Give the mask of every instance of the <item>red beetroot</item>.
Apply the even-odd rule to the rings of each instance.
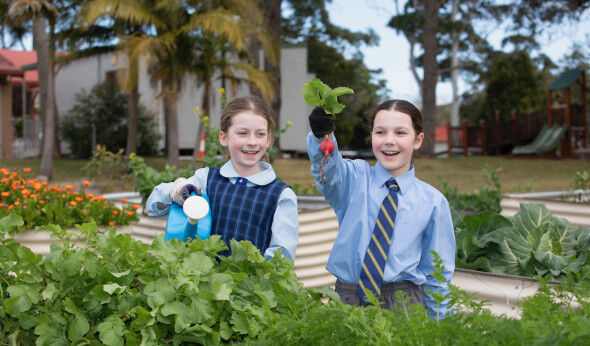
[[[322,142],[320,146],[320,150],[324,155],[324,157],[321,163],[319,170],[319,174],[320,178],[318,182],[318,183],[321,182],[322,178],[322,170],[323,166],[329,155],[333,153],[335,149],[335,145],[333,141],[329,138],[329,135],[325,135],[324,138],[325,138]]]

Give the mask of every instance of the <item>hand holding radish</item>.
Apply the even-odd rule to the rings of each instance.
[[[343,110],[345,106],[337,101],[337,97],[344,94],[350,94],[354,93],[352,89],[344,87],[340,87],[332,89],[318,79],[314,78],[304,85],[302,91],[305,101],[310,105],[315,107],[309,117],[310,124],[313,134],[318,138],[325,137],[320,146],[320,150],[324,155],[319,171],[320,175],[319,183],[322,179],[322,168],[329,155],[333,153],[335,149],[335,143],[329,138],[329,134],[335,130],[335,114],[339,113]]]

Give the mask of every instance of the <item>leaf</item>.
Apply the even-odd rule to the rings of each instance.
[[[59,291],[53,283],[48,283],[44,290],[42,292],[42,296],[44,300],[46,300],[51,301],[53,298]]]
[[[148,296],[147,301],[148,305],[153,309],[155,309],[160,306],[169,301],[174,300],[176,296],[176,292],[174,288],[172,288],[167,279],[161,278],[156,281],[147,283],[144,293]]]
[[[99,334],[99,339],[104,343],[102,344],[113,346],[124,345],[123,335],[123,331],[125,326],[122,320],[118,318],[114,317],[109,317],[106,321],[101,323],[96,327]]]
[[[351,88],[345,87],[338,87],[332,90],[332,94],[337,97],[345,94],[354,94],[354,92]]]
[[[248,317],[246,313],[242,313],[232,312],[231,322],[233,325],[232,329],[242,334],[247,334],[253,337],[259,333],[261,328],[254,318]]]
[[[207,273],[211,271],[214,265],[212,260],[208,256],[201,252],[192,252],[188,257],[184,259],[184,261],[181,266],[185,271],[188,275],[189,273],[196,274]]]
[[[215,273],[209,276],[210,291],[213,292],[215,300],[229,300],[229,297],[235,285],[230,275],[218,273]]]
[[[24,222],[22,217],[16,214],[10,214],[0,219],[0,232],[9,232],[12,227],[24,226]]]
[[[194,314],[190,308],[183,303],[179,301],[173,301],[164,304],[160,309],[161,313],[165,316],[175,315],[175,332],[179,333],[183,332],[186,328],[190,326],[192,321],[194,321]]]
[[[19,314],[27,311],[31,309],[32,305],[38,303],[40,299],[39,293],[30,286],[26,285],[15,285],[13,286],[9,286],[6,290],[10,296],[5,302],[6,312],[15,317],[18,317]]]
[[[73,342],[74,342],[84,337],[88,332],[90,328],[88,321],[84,316],[80,315],[76,316],[69,329],[68,339]]]
[[[114,277],[118,278],[128,275],[131,271],[132,270],[127,270],[123,272],[111,272],[111,273]]]
[[[331,300],[338,301],[340,301],[340,296],[332,288],[328,287],[314,287],[306,290],[312,295],[317,294],[321,297],[325,295],[326,296]]]
[[[120,293],[124,293],[127,288],[127,286],[121,286],[115,283],[110,283],[112,284],[107,284],[103,285],[103,290],[109,294],[112,295],[115,293],[119,294]]]
[[[317,78],[314,78],[303,85],[302,92],[304,99],[310,106],[315,107],[321,106],[327,114],[332,114],[334,115],[342,112],[345,106],[337,101],[337,97],[346,94],[352,94],[354,93],[352,89],[345,87],[338,87],[332,90],[330,87]]]

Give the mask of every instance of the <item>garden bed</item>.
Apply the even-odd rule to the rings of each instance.
[[[545,192],[517,193],[511,194],[503,194],[500,204],[502,210],[500,215],[507,216],[511,216],[517,213],[520,209],[520,203],[534,203],[545,204],[555,217],[564,218],[574,225],[578,226],[582,226],[590,228],[590,204],[586,203],[573,203],[562,199],[562,196],[568,195],[568,191],[547,191]]]

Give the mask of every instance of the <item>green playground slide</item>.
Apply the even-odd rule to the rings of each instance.
[[[531,143],[521,146],[515,147],[512,151],[512,155],[525,155],[546,154],[557,148],[560,140],[567,130],[567,125],[560,126],[556,125],[550,128],[545,124],[539,133]]]

